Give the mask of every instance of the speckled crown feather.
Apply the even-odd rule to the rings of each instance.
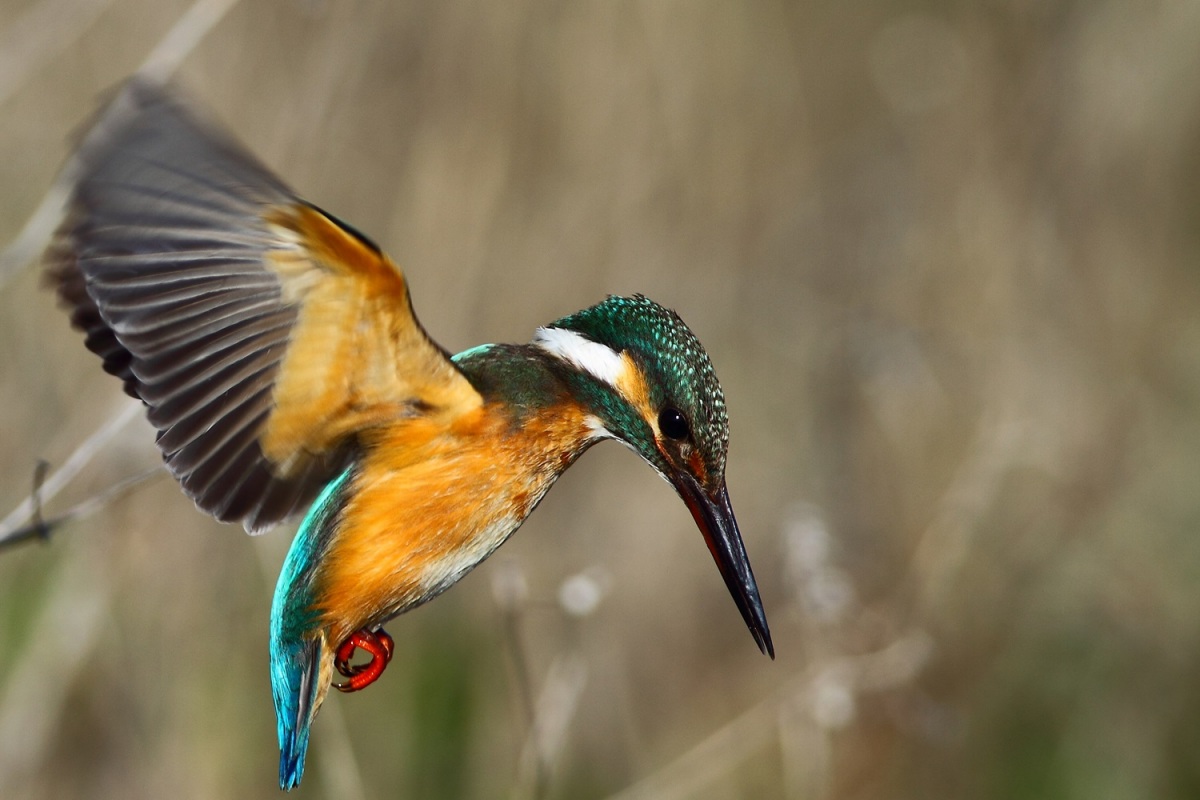
[[[712,474],[723,476],[728,445],[728,419],[724,395],[707,352],[677,313],[639,294],[631,297],[611,296],[600,303],[551,323],[550,327],[571,329],[618,351],[628,352],[650,378],[651,402],[658,408],[673,404],[688,418],[697,447],[703,455]]]

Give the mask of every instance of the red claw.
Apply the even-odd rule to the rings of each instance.
[[[341,683],[333,683],[333,687],[344,692],[352,692],[361,690],[379,678],[390,661],[394,650],[394,641],[383,629],[374,630],[362,629],[354,633],[337,648],[334,664],[338,672],[349,680]],[[370,660],[362,664],[351,664],[350,660],[357,649],[362,649],[371,656]]]

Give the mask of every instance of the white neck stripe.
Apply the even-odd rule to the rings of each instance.
[[[543,327],[537,329],[531,343],[545,352],[586,372],[601,381],[615,388],[619,388],[619,381],[626,368],[626,362],[619,354],[607,346],[593,341],[574,331],[568,329]]]

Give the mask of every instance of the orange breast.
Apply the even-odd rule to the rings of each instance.
[[[450,423],[432,417],[403,421],[385,430],[370,443],[318,580],[318,594],[332,642],[339,642],[361,627],[379,623],[440,593],[495,550],[520,524],[557,477],[589,443],[591,434],[583,414],[576,408],[559,407],[515,429],[501,409],[487,405]]]

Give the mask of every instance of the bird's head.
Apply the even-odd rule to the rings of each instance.
[[[723,393],[705,349],[676,313],[640,295],[628,298],[614,296],[592,307],[556,321],[536,332],[533,344],[559,361],[576,400],[588,411],[597,436],[614,438],[629,446],[672,485],[689,508],[748,627],[762,651],[774,657],[773,647],[758,590],[729,500],[724,474],[728,444],[728,420]]]

